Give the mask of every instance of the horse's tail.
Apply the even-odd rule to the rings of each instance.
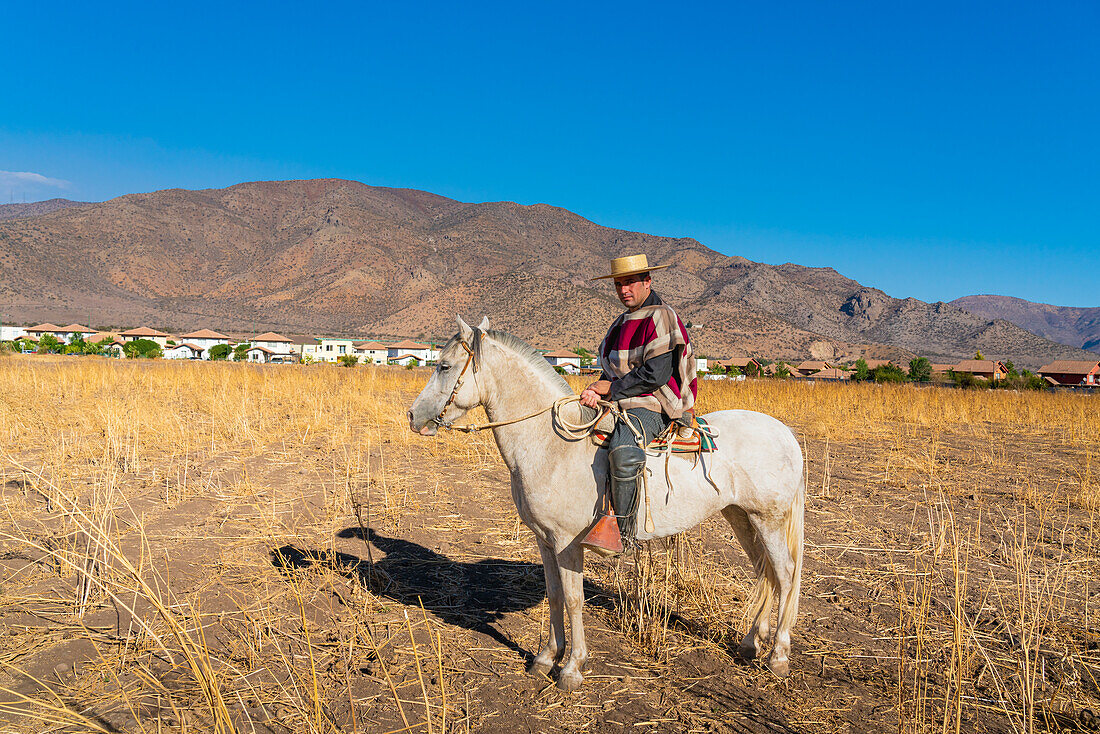
[[[780,610],[782,618],[790,619],[792,624],[797,617],[799,601],[804,545],[804,512],[806,487],[805,482],[805,474],[800,477],[799,485],[792,503],[787,512],[785,536],[790,556],[794,563],[794,569],[791,589],[786,601],[785,608]]]

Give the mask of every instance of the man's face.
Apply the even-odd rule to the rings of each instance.
[[[649,297],[651,290],[651,279],[648,273],[643,273],[614,279],[616,292],[620,301],[630,310],[636,309]]]

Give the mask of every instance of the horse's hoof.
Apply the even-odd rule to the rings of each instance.
[[[779,660],[773,659],[769,661],[768,666],[772,673],[779,677],[785,677],[789,675],[790,669],[788,659]]]
[[[543,676],[548,675],[552,668],[552,663],[541,661],[536,658],[527,665],[526,672],[533,676]]]
[[[558,677],[557,686],[561,691],[569,693],[576,690],[581,686],[583,679],[581,674],[575,672],[563,673]]]
[[[757,648],[752,645],[740,645],[737,649],[737,657],[743,661],[750,662],[756,659],[757,653]]]

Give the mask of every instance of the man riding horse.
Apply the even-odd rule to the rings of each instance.
[[[608,443],[612,500],[623,547],[630,548],[634,542],[639,479],[645,470],[646,458],[644,446],[666,430],[671,421],[685,421],[689,426],[697,392],[696,364],[687,331],[674,311],[652,288],[651,271],[669,267],[665,265],[650,266],[645,254],[612,259],[611,273],[592,280],[613,279],[617,296],[627,310],[612,323],[599,349],[602,376],[581,392],[580,403],[597,409],[601,400],[617,403],[630,419],[617,421]],[[584,540],[584,545],[604,554],[620,551],[620,544],[594,529]]]

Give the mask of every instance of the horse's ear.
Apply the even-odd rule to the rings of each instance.
[[[482,347],[484,339],[484,332],[480,326],[472,331],[474,335],[471,353],[475,373],[479,371],[482,357]]]
[[[474,336],[473,330],[460,316],[456,316],[456,320],[459,330],[458,334],[461,341],[469,345],[472,343]]]
[[[482,319],[477,328],[481,330],[481,331],[485,331],[489,330],[490,326],[489,321],[486,314]]]

